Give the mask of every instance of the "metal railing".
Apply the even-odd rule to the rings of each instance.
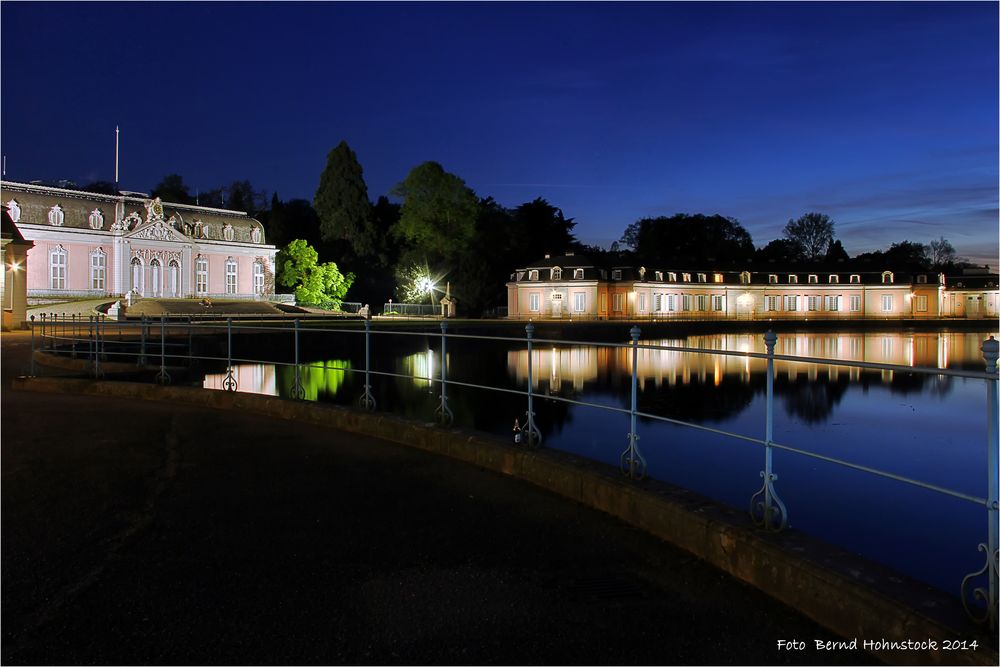
[[[788,525],[789,511],[778,492],[772,452],[779,450],[966,501],[987,509],[987,539],[976,547],[986,556],[983,567],[962,579],[959,596],[969,616],[978,622],[997,624],[998,584],[998,464],[998,362],[1000,343],[992,336],[980,346],[986,368],[981,372],[774,354],[778,336],[770,331],[764,334],[765,353],[640,343],[640,327],[631,327],[629,343],[534,339],[534,324],[525,325],[525,337],[497,336],[449,333],[447,320],[440,322],[439,331],[372,330],[372,321],[364,320],[362,328],[308,327],[309,334],[348,334],[364,337],[364,368],[345,367],[337,370],[363,375],[363,391],[356,404],[369,412],[377,408],[371,377],[376,376],[416,379],[441,387],[434,413],[439,424],[451,425],[455,417],[448,403],[448,387],[463,387],[523,396],[526,410],[522,442],[529,447],[541,447],[542,437],[535,410],[535,396],[548,400],[629,415],[627,445],[619,457],[620,471],[633,481],[645,478],[648,465],[640,449],[636,423],[639,418],[673,424],[758,445],[762,448],[761,488],[749,498],[749,515],[758,527],[768,531],[781,531]],[[987,406],[987,494],[985,498],[884,470],[774,441],[774,362],[781,361],[981,380],[985,383]],[[31,318],[31,376],[35,373],[35,350],[86,360],[87,372],[97,379],[105,375],[104,363],[117,357],[157,371],[154,380],[165,385],[171,381],[167,362],[225,362],[226,375],[221,387],[234,392],[239,388],[234,370],[236,363],[268,363],[294,367],[291,399],[303,401],[302,365],[300,358],[300,340],[303,330],[299,319],[273,324],[236,322],[231,317],[222,322],[193,322],[190,318],[169,320],[113,321],[101,316],[44,316]],[[766,390],[764,439],[638,410],[638,362],[639,350],[675,352],[766,360]],[[626,349],[631,361],[630,407],[626,408],[581,401],[551,394],[539,394],[534,390],[533,347],[539,344],[589,346]],[[450,340],[502,341],[527,346],[527,374],[525,388],[497,387],[448,378],[447,349]],[[440,377],[425,377],[375,370],[372,365],[372,337],[385,336],[440,338]],[[292,333],[294,354],[292,363],[263,359],[233,358],[233,333]],[[193,354],[194,334],[216,336],[225,332],[226,357]]]
[[[441,317],[442,311],[441,306],[433,304],[419,304],[388,302],[383,305],[382,315],[388,317]]]

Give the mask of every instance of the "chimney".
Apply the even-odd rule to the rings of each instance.
[[[552,257],[548,253],[544,255],[544,259],[549,259]]]

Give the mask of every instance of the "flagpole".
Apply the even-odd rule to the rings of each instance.
[[[116,124],[116,143],[115,166],[115,187],[116,195],[119,190],[119,128]]]

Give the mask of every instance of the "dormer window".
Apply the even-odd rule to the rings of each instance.
[[[524,280],[525,272],[523,271],[517,271],[515,275],[516,275],[516,281],[522,281]]]
[[[829,284],[839,284],[839,276],[835,274],[831,274],[830,276],[829,274],[828,280]]]
[[[740,273],[740,283],[745,285],[749,285],[751,281],[751,275],[749,271],[744,271]]]
[[[793,274],[792,274],[788,276],[788,283],[791,284],[798,284],[798,276]]]
[[[580,268],[573,269],[573,278],[576,280],[580,280],[584,279],[584,269]]]
[[[925,274],[921,274],[917,276],[917,283],[920,284],[926,284],[927,282],[927,277]]]
[[[555,267],[551,269],[551,280],[561,280],[562,276],[562,271],[560,267]]]
[[[723,283],[724,277],[723,279],[723,274],[719,273],[715,273],[713,277],[715,283]]]
[[[95,208],[90,214],[88,220],[89,224],[92,229],[99,230],[103,228],[104,220],[104,216],[100,209]]]
[[[62,226],[64,223],[64,212],[61,206],[57,204],[52,207],[48,212],[48,221],[50,225],[57,226]]]
[[[705,273],[698,273],[697,276],[697,281],[700,283],[706,283],[707,281],[707,277]]]
[[[223,236],[224,240],[229,241],[234,241],[234,229],[230,223],[226,223],[223,228]]]
[[[856,274],[851,274],[849,280],[850,284],[860,284],[860,275]]]
[[[778,282],[778,276],[775,274],[770,274],[768,277],[768,283],[771,284],[777,284]]]
[[[8,202],[7,208],[12,221],[16,223],[20,221],[21,212],[21,208],[16,200],[12,199]]]
[[[663,272],[661,271],[656,271],[654,275],[655,275],[655,280],[661,282],[663,281]]]
[[[682,281],[685,282],[691,282],[691,274],[689,273],[682,273]]]
[[[668,272],[668,281],[671,282],[676,282],[677,280],[677,274],[673,272]]]
[[[619,269],[613,269],[612,272],[612,280],[621,280],[622,274],[621,270]]]
[[[894,280],[893,272],[889,271],[882,272],[882,284],[893,284]]]
[[[811,284],[818,284],[818,276],[814,274],[810,274],[809,276],[808,274],[808,283]]]
[[[537,281],[539,275],[538,270],[529,270],[528,275],[528,280],[531,281]]]

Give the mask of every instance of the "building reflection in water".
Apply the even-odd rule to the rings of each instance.
[[[276,396],[290,396],[295,379],[295,367],[288,365],[260,364],[238,364],[233,369],[239,391]],[[304,399],[314,401],[321,396],[335,396],[346,379],[351,367],[350,361],[336,359],[300,365],[300,380],[304,393]],[[206,375],[203,384],[204,388],[221,390],[226,376],[224,372]]]
[[[986,335],[954,333],[831,333],[779,335],[775,350],[776,354],[918,367],[979,369],[983,363],[979,346]],[[533,390],[546,389],[554,393],[570,388],[577,393],[586,385],[631,374],[632,351],[627,348],[613,348],[597,346],[535,348],[532,352]],[[752,375],[766,372],[766,359],[693,353],[670,350],[639,349],[637,367],[641,390],[650,382],[654,387],[685,385],[693,382],[721,385],[724,377],[749,384]],[[698,348],[708,350],[766,353],[762,334],[720,334],[693,336],[683,339],[642,340],[640,344]],[[776,375],[794,382],[800,377],[813,381],[822,375],[833,382],[844,376],[851,382],[860,380],[862,369],[812,363],[776,361]],[[527,349],[508,351],[508,371],[520,385],[527,381]],[[882,381],[888,383],[894,380],[894,371],[887,370],[880,373]]]

